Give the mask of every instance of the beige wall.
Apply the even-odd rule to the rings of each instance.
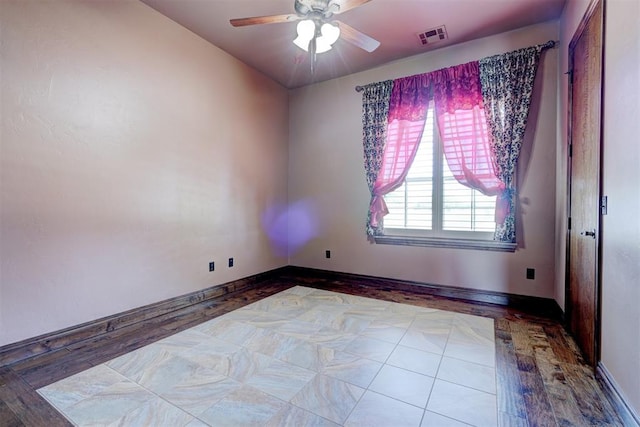
[[[529,126],[519,170],[521,208],[519,225],[522,245],[515,253],[378,245],[368,243],[364,231],[364,223],[370,197],[364,175],[362,146],[361,95],[353,90],[356,85],[411,75],[455,65],[558,38],[558,22],[549,22],[416,56],[375,69],[292,91],[290,106],[290,157],[289,190],[290,200],[306,198],[314,203],[319,220],[320,235],[301,250],[291,254],[291,263],[295,265],[477,289],[547,297],[554,297],[555,161],[557,70],[558,49],[552,49],[544,52],[538,75]],[[525,280],[526,267],[536,268],[536,280]],[[325,249],[332,250],[332,259],[325,259]]]
[[[602,255],[601,284],[602,288],[601,305],[602,330],[601,335],[602,342],[601,361],[616,384],[619,391],[637,414],[640,414],[640,189],[640,120],[640,33],[640,3],[636,0],[609,0],[605,4],[604,110],[602,168],[603,195],[607,195],[609,204],[608,214],[602,217],[601,238]],[[589,0],[568,2],[562,18],[563,62],[566,68],[567,47],[588,7]],[[561,139],[558,146],[566,145],[566,121],[562,113]],[[565,78],[562,85],[561,111],[565,112],[567,86]],[[558,179],[560,189],[566,187],[566,171]],[[559,152],[560,165],[566,164],[566,150]],[[558,264],[558,277],[564,277],[564,262]],[[557,294],[564,295],[564,281],[558,283]]]
[[[608,196],[609,204],[608,215],[602,218],[602,362],[614,378],[639,417],[640,415],[640,153],[640,4],[637,0],[613,0],[606,3],[604,127],[603,178],[603,194]]]
[[[268,206],[286,200],[288,103],[286,90],[138,1],[2,1],[0,15],[2,68],[1,103],[0,310],[0,345],[16,341],[285,265],[288,261],[273,254],[259,219]],[[216,261],[216,272],[208,273],[208,261]],[[226,258],[234,256],[236,266],[229,270]]]

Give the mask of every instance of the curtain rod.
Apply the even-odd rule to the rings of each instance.
[[[555,47],[560,43],[559,40],[549,40],[548,42],[538,45],[536,45],[540,47],[541,51]],[[364,90],[364,86],[357,85],[355,88],[356,92],[360,92]]]

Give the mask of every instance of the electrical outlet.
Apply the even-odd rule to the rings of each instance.
[[[234,265],[234,260],[233,258],[229,258],[228,263],[228,267],[233,267]]]
[[[530,280],[534,280],[535,278],[535,269],[531,268],[527,268],[526,271],[526,278]]]
[[[325,256],[327,259],[331,258],[331,252],[330,250],[326,250],[325,252]]]
[[[209,263],[209,271],[211,272],[215,270],[215,265],[213,261]]]

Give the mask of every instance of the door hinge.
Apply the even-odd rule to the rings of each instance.
[[[573,146],[574,145],[570,144],[568,146],[568,154],[570,158],[572,157],[573,153]]]
[[[608,203],[608,201],[607,196],[602,196],[601,199],[600,207],[601,215],[607,215]]]
[[[569,70],[563,74],[568,75],[569,81],[571,83],[573,83],[573,70]]]
[[[568,217],[568,230],[571,230],[571,217]]]

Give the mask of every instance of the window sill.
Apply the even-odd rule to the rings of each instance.
[[[421,237],[401,236],[388,236],[375,236],[374,239],[376,244],[383,244],[409,246],[434,247],[457,249],[465,249],[491,251],[506,252],[515,252],[517,247],[517,243],[491,241],[487,240],[456,239],[446,238]]]

